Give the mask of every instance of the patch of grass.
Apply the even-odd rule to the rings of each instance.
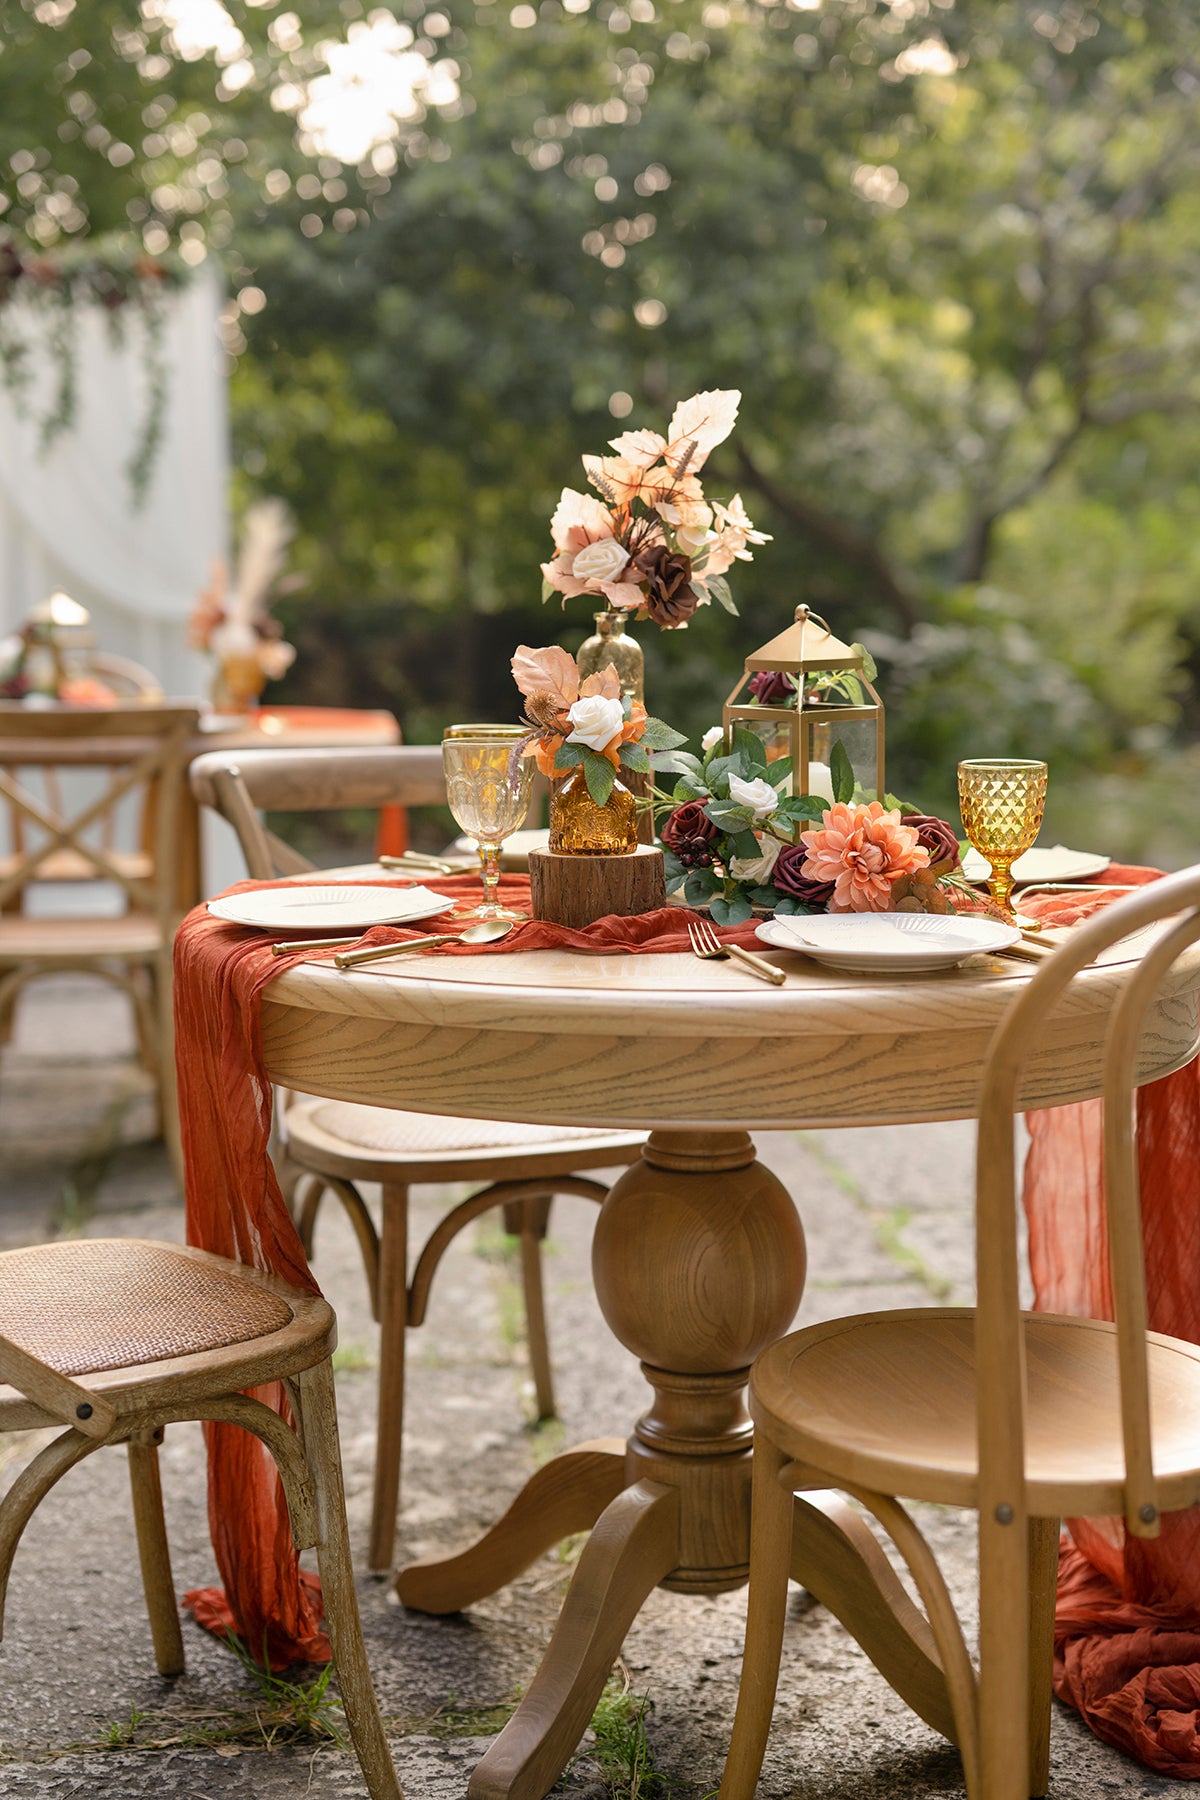
[[[351,1372],[375,1369],[377,1360],[365,1344],[355,1341],[344,1343],[340,1343],[333,1353],[332,1364],[335,1373]]]
[[[670,1790],[664,1778],[656,1769],[646,1735],[645,1720],[651,1704],[648,1692],[637,1698],[632,1692],[628,1672],[619,1664],[619,1673],[611,1679],[595,1710],[591,1721],[594,1743],[591,1753],[613,1800],[669,1800]]]

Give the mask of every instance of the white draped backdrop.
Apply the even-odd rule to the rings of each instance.
[[[213,556],[228,556],[227,478],[229,461],[224,356],[215,328],[220,296],[216,275],[202,269],[179,293],[168,299],[164,349],[168,380],[164,429],[142,505],[131,496],[127,466],[136,451],[147,402],[144,321],[130,308],[122,346],[114,346],[101,308],[80,305],[75,318],[79,389],[74,420],[43,454],[39,449],[40,421],[52,393],[53,373],[42,322],[33,308],[24,309],[34,343],[32,392],[24,410],[0,384],[0,637],[7,635],[49,593],[61,587],[91,611],[96,648],[128,656],[152,669],[170,696],[201,696],[208,687],[206,660],[186,646],[186,618],[196,593],[205,585]]]

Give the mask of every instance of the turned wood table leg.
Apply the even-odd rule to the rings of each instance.
[[[629,1627],[648,1595],[676,1563],[678,1552],[678,1492],[654,1482],[640,1481],[625,1490],[604,1510],[585,1546],[547,1652],[518,1709],[475,1768],[468,1786],[468,1800],[541,1800],[566,1765],[590,1720]]]
[[[479,1544],[456,1558],[418,1562],[401,1571],[396,1590],[405,1604],[436,1612],[451,1610],[498,1588],[566,1533],[595,1524],[541,1667],[516,1713],[478,1767],[468,1790],[473,1800],[541,1800],[578,1744],[629,1625],[654,1585],[690,1592],[719,1592],[744,1584],[748,1571],[752,1426],[745,1405],[745,1387],[752,1358],[790,1326],[801,1298],[805,1268],[804,1236],[794,1204],[779,1180],[759,1164],[747,1133],[726,1131],[656,1131],[603,1201],[593,1245],[593,1273],[601,1309],[618,1339],[639,1358],[654,1395],[618,1460],[609,1441],[565,1454],[537,1473],[505,1516]]]
[[[449,1613],[497,1591],[562,1539],[590,1528],[626,1484],[624,1443],[618,1439],[593,1440],[552,1459],[533,1475],[504,1514],[481,1539],[456,1556],[419,1558],[401,1570],[395,1583],[398,1596],[407,1607],[436,1614]]]

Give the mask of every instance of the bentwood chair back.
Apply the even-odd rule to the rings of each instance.
[[[36,977],[65,970],[83,970],[121,986],[132,1001],[144,1058],[156,1076],[162,1129],[179,1170],[171,998],[171,945],[178,918],[175,875],[188,740],[197,728],[198,712],[183,706],[126,706],[103,709],[33,708],[0,703],[0,795],[10,819],[10,851],[0,862],[0,1019],[8,1016],[18,989]],[[57,917],[37,910],[38,892],[63,881],[112,884],[125,908],[116,916],[98,911]],[[57,779],[47,788],[40,779],[47,771]]]
[[[31,1460],[0,1502],[0,1631],[10,1570],[23,1530],[40,1502],[70,1469],[104,1444],[127,1445],[140,1564],[157,1666],[164,1677],[183,1673],[184,1651],[163,1512],[157,1449],[167,1425],[184,1420],[224,1421],[259,1436],[279,1468],[296,1548],[316,1547],[328,1628],[350,1734],[372,1800],[402,1800],[375,1699],[362,1638],[348,1539],[330,1356],[337,1338],[333,1312],[321,1298],[293,1289],[278,1278],[195,1249],[151,1241],[79,1239],[0,1253],[0,1432],[60,1430]],[[285,1382],[294,1425],[245,1391],[276,1380]]]
[[[749,1614],[739,1702],[720,1800],[750,1800],[762,1764],[777,1680],[788,1574],[821,1593],[822,1576],[806,1560],[806,1522],[826,1498],[803,1499],[805,1491],[840,1488],[873,1512],[905,1558],[928,1614],[926,1622],[902,1595],[871,1598],[840,1596],[841,1615],[893,1685],[961,1749],[970,1800],[1022,1800],[1047,1793],[1058,1522],[1063,1518],[1120,1515],[1130,1536],[1155,1537],[1162,1513],[1200,1504],[1200,1347],[1148,1330],[1138,1185],[1134,1084],[1142,1019],[1179,958],[1200,940],[1200,866],[1152,884],[1088,920],[1038,968],[995,1032],[983,1078],[977,1160],[976,1307],[864,1314],[797,1331],[765,1351],[751,1373],[751,1409],[756,1428]],[[1111,1012],[1104,1049],[1104,1170],[1108,1260],[1115,1322],[1020,1311],[1014,1125],[1024,1063],[1038,1046],[1043,1020],[1059,1004],[1069,1007],[1071,981],[1116,940],[1151,926],[1140,960],[1130,964]],[[899,1496],[976,1509],[979,1519],[980,1669],[976,1677],[944,1579]],[[911,1614],[912,1655],[896,1662],[889,1608]]]
[[[400,1482],[406,1333],[423,1323],[434,1273],[453,1238],[484,1211],[501,1207],[506,1230],[519,1237],[531,1368],[539,1418],[554,1416],[555,1403],[543,1299],[541,1253],[552,1196],[570,1194],[600,1203],[607,1189],[580,1171],[625,1166],[638,1158],[645,1134],[438,1117],[305,1097],[294,1097],[283,1112],[279,1175],[294,1210],[306,1252],[311,1254],[316,1211],[325,1190],[342,1202],[359,1240],[375,1315],[381,1327],[378,1428],[370,1555],[371,1569],[386,1570],[392,1561]],[[391,747],[367,750],[211,752],[194,761],[189,774],[196,799],[219,813],[235,828],[252,878],[308,871],[313,866],[266,829],[259,812],[445,804],[440,746]],[[474,1183],[476,1191],[450,1208],[413,1259],[408,1252],[408,1190],[415,1183]],[[356,1183],[382,1184],[382,1222],[378,1231]]]

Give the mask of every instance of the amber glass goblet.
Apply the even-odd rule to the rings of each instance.
[[[516,747],[529,734],[524,727],[479,724],[446,728],[442,750],[449,808],[460,827],[477,841],[484,891],[483,902],[471,911],[455,915],[478,920],[522,920],[529,914],[504,906],[498,899],[499,857],[503,840],[520,826],[528,812],[534,768],[533,759],[515,756]]]
[[[958,763],[959,799],[964,830],[970,843],[992,866],[987,890],[998,907],[1010,920],[1014,916],[1010,901],[1013,885],[1011,864],[1033,845],[1042,823],[1048,776],[1046,762],[1009,759],[973,759]]]

